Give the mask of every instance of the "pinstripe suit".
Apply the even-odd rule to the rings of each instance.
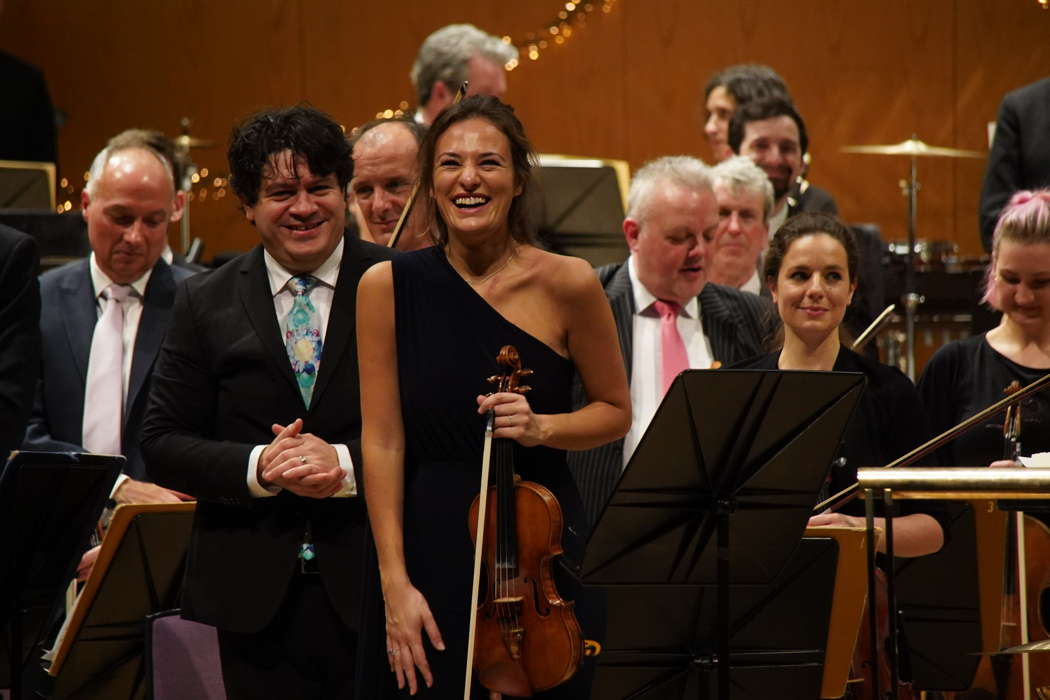
[[[707,283],[698,295],[704,332],[710,343],[712,358],[728,366],[767,352],[766,342],[778,324],[775,310],[767,299],[729,287]],[[590,522],[593,525],[617,482],[621,473],[623,457],[623,438],[594,449],[569,453],[568,462],[584,502]],[[634,298],[627,262],[600,267],[596,271],[611,305],[617,328],[617,334],[629,381],[632,375]],[[586,403],[586,397],[577,377],[573,401],[577,408]]]

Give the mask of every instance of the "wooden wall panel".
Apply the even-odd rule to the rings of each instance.
[[[842,145],[897,142],[915,133],[929,143],[985,151],[986,129],[1004,92],[1050,74],[1050,15],[1033,0],[797,0],[789,4],[763,0],[616,0],[612,13],[594,12],[588,25],[564,46],[551,48],[509,75],[509,100],[514,103],[539,151],[626,158],[634,166],[667,152],[709,156],[703,140],[700,89],[710,74],[724,65],[747,61],[769,63],[785,76],[810,127],[814,161],[812,180],[835,194],[845,219],[879,223],[888,239],[905,235],[905,205],[897,183],[907,172],[907,159],[841,154]],[[40,66],[48,77],[54,101],[69,117],[60,134],[60,169],[78,185],[91,157],[109,136],[128,126],[150,126],[177,134],[180,116],[192,117],[195,135],[216,139],[220,147],[193,152],[212,177],[225,173],[224,144],[233,122],[261,106],[309,101],[350,126],[413,97],[407,74],[419,42],[435,27],[468,20],[494,33],[518,36],[541,28],[560,8],[556,0],[527,0],[516,3],[467,0],[451,5],[420,0],[368,4],[355,0],[160,0],[152,3],[7,0],[0,24],[0,46]],[[967,254],[978,253],[976,208],[984,161],[928,160],[920,162],[920,235],[957,240]],[[230,199],[209,200],[193,204],[193,221],[209,252],[251,246],[256,239]]]

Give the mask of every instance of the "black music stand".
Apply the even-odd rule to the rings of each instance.
[[[719,609],[717,587],[676,584],[608,587],[608,621],[590,700],[651,700],[730,697],[763,700],[771,697],[810,700],[820,697],[839,546],[831,538],[804,538],[778,577],[768,586],[733,586],[729,605],[731,674],[731,694],[722,696],[717,690],[718,673],[710,633],[717,628]],[[667,643],[678,639],[680,646]]]
[[[797,684],[784,681],[786,673],[812,678],[814,662],[818,688],[823,647],[815,648],[799,624],[782,631],[800,635],[776,649],[749,647],[754,637],[741,636],[741,626],[750,614],[735,612],[748,604],[730,600],[730,588],[737,600],[772,595],[776,600],[759,606],[765,610],[801,606],[797,599],[777,597],[774,592],[795,589],[779,579],[795,552],[863,386],[861,374],[750,370],[693,370],[682,373],[671,386],[605,508],[589,541],[581,572],[584,584],[606,586],[613,600],[619,587],[651,586],[671,592],[670,586],[688,586],[692,597],[716,597],[714,625],[701,602],[688,608],[697,611],[681,629],[664,623],[656,609],[643,613],[640,605],[610,606],[609,628],[617,628],[619,614],[632,614],[634,632],[612,640],[597,658],[597,683],[604,688],[604,674],[616,678],[608,695],[595,694],[593,698],[708,698],[711,673],[717,673],[718,698],[738,697],[781,697]],[[645,625],[655,626],[644,645],[637,644]],[[661,677],[659,693],[653,687],[654,673]],[[827,608],[819,634],[826,636]],[[820,609],[804,613],[820,617]],[[631,687],[628,677],[642,684]],[[828,586],[833,583],[833,561]]]
[[[917,690],[964,690],[970,687],[980,659],[973,651],[982,647],[978,559],[976,554],[977,530],[974,511],[971,505],[944,503],[947,518],[945,544],[939,552],[919,557],[894,559],[897,604],[912,687]]]
[[[622,262],[629,253],[622,231],[622,226],[630,177],[628,163],[618,160],[542,154],[539,158],[540,166],[533,171],[542,196],[542,203],[535,200],[532,215],[540,224],[540,239],[554,252],[582,257],[596,267],[610,263]]]
[[[75,574],[75,569],[104,508],[113,484],[126,460],[122,457],[72,453],[14,452],[0,476],[0,529],[5,539],[0,566],[0,628],[8,627],[9,659],[5,672],[10,674],[11,697],[16,700],[21,694],[21,673],[27,654],[45,633],[51,614]]]
[[[147,617],[158,612],[178,607],[187,547],[193,519],[194,503],[119,506],[114,513],[93,570],[71,614],[67,626],[59,640],[49,674],[55,677],[53,699],[97,697],[109,700],[145,697],[146,687],[144,652]]]

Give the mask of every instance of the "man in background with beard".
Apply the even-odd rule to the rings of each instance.
[[[769,220],[770,238],[788,217],[803,211],[811,211],[836,215],[838,211],[834,201],[826,191],[811,186],[795,198],[793,194],[793,186],[803,169],[809,143],[805,123],[790,101],[782,97],[771,97],[751,102],[738,108],[731,119],[729,129],[729,144],[734,153],[750,157],[766,174],[773,187],[775,201]]]

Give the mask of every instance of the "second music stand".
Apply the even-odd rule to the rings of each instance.
[[[670,588],[686,584],[714,586],[714,619],[698,603],[685,636],[662,624],[653,632],[660,638],[597,657],[599,684],[603,674],[619,675],[617,659],[634,651],[650,655],[631,662],[686,678],[703,669],[716,669],[718,698],[730,699],[730,687],[745,683],[754,650],[745,644],[733,644],[740,620],[734,620],[730,588],[739,601],[749,586],[766,586],[777,580],[794,554],[864,384],[862,374],[750,370],[690,370],[675,378],[589,539],[582,569],[585,584],[606,586],[613,601],[618,587],[648,585]],[[763,668],[780,663],[782,671],[764,673],[756,689],[738,697],[755,697],[760,685],[769,697],[784,692],[787,669],[815,663],[818,692],[822,651],[804,639],[795,639],[789,646],[762,652]],[[708,697],[706,682],[683,682],[673,694],[649,696],[664,698]],[[651,626],[659,613],[629,606],[639,634],[646,619]],[[643,687],[630,688],[619,682],[620,697],[642,697]],[[609,629],[616,629],[622,610],[610,605]],[[827,575],[829,583],[834,580],[834,560]],[[819,633],[826,636],[826,618]]]

